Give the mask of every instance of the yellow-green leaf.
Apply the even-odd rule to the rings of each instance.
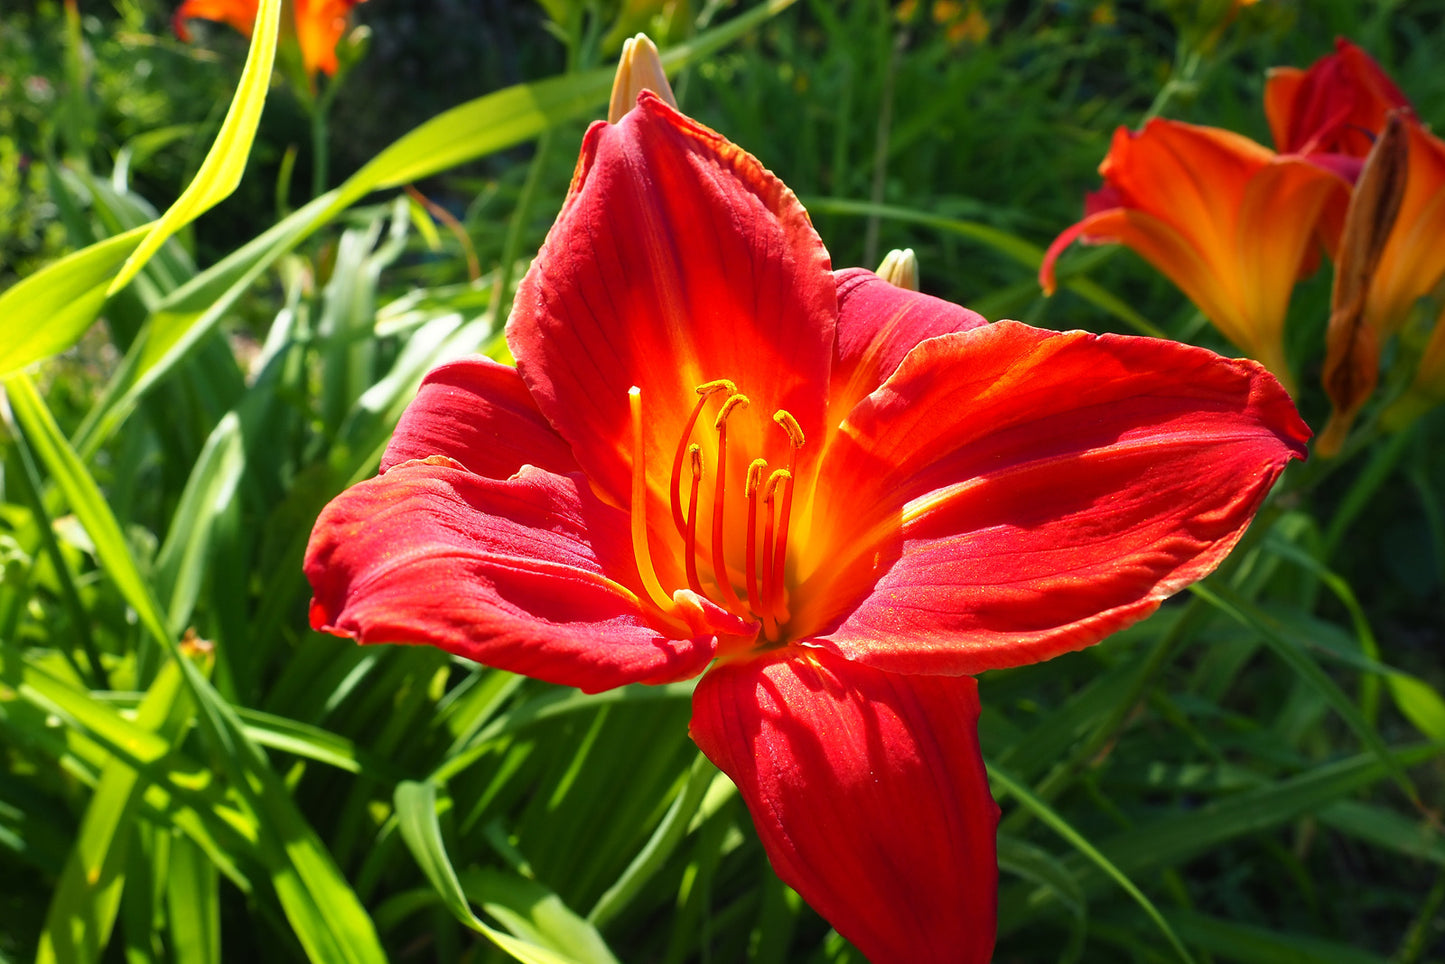
[[[152,225],[149,233],[129,257],[106,292],[107,297],[127,285],[169,237],[232,193],[239,183],[249,155],[270,84],[276,49],[282,0],[265,0],[259,6],[248,55],[237,90],[217,137],[191,183],[176,202]]]
[[[141,241],[151,226],[143,226],[91,245],[43,268],[0,294],[0,379],[71,346],[94,320],[106,297],[108,285],[116,270]]]

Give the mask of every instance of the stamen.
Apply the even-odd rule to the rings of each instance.
[[[798,451],[804,444],[804,435],[798,422],[788,411],[779,409],[773,416],[774,420],[788,435],[791,443],[787,469],[783,474],[788,483],[783,495],[776,541],[772,546],[770,590],[770,596],[767,604],[771,615],[779,622],[786,622],[789,617],[782,590],[787,554],[787,544],[794,487],[794,475]],[[770,477],[769,486],[775,484]],[[779,475],[775,471],[774,478]]]
[[[704,595],[701,586],[696,564],[696,532],[698,499],[702,472],[701,446],[694,443],[688,447],[687,452],[691,467],[692,479],[685,536],[685,565],[689,587],[700,596]]]
[[[696,392],[700,396],[687,422],[677,446],[672,468],[670,491],[670,498],[674,524],[680,536],[686,532],[686,522],[683,518],[679,494],[683,464],[691,434],[697,420],[708,397],[719,391],[725,391],[731,394],[736,393],[736,384],[727,379],[720,379],[704,383],[696,387]]]
[[[671,599],[662,589],[651,560],[645,512],[647,499],[645,453],[640,387],[634,386],[629,389],[629,403],[634,439],[634,453],[632,469],[630,519],[635,560],[644,588],[652,602],[665,612],[671,612],[675,608]]]
[[[778,578],[782,571],[781,566],[774,563],[774,558],[779,555],[774,541],[775,517],[773,510],[776,490],[783,481],[791,481],[791,473],[781,469],[773,472],[769,477],[765,488],[764,509],[766,514],[763,551],[764,563],[762,594],[762,612],[758,614],[763,621],[765,634],[770,641],[775,641],[779,638],[776,611],[780,587]]]
[[[718,443],[712,536],[712,562],[714,575],[723,599],[724,607],[735,613],[741,613],[745,611],[732,586],[726,568],[723,537],[726,469],[727,461],[727,418],[734,409],[748,406],[749,400],[745,395],[733,394],[724,403],[715,419],[714,426],[718,433]]]
[[[779,521],[776,540],[773,546],[770,613],[778,622],[786,622],[789,617],[782,590],[787,552],[787,546],[792,499],[794,487],[792,473],[785,471],[783,475],[787,482],[779,512]]]
[[[767,465],[764,459],[759,458],[754,460],[749,466],[745,487],[745,492],[748,502],[748,510],[746,534],[746,559],[745,566],[746,588],[750,608],[755,611],[763,609],[762,596],[757,578],[756,551],[757,547],[756,542],[758,494]]]

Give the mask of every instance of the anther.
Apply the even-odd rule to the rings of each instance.
[[[713,508],[712,545],[712,564],[716,581],[723,599],[724,607],[735,613],[741,613],[745,611],[732,586],[726,568],[724,553],[724,512],[726,487],[727,445],[726,425],[729,414],[737,408],[746,406],[750,403],[745,395],[732,394],[723,404],[713,424],[718,433],[717,461]]]
[[[728,397],[719,411],[714,422],[714,428],[720,432],[724,430],[726,420],[733,409],[739,406],[746,407],[751,403],[746,395],[734,393]]]
[[[780,409],[774,413],[773,419],[788,435],[794,449],[800,449],[805,443],[804,434],[798,422],[792,414],[785,410]]]
[[[634,438],[634,449],[632,469],[630,517],[631,533],[635,559],[644,588],[652,602],[665,612],[673,612],[674,605],[670,597],[663,591],[651,561],[646,520],[647,489],[646,482],[645,448],[640,387],[634,386],[629,389],[629,405]]]
[[[761,610],[763,606],[762,596],[757,578],[756,542],[758,495],[767,466],[766,460],[759,458],[750,463],[745,484],[745,493],[748,503],[746,538],[745,585],[750,606],[754,610]]]
[[[680,536],[685,533],[687,523],[683,516],[680,501],[680,488],[683,464],[693,429],[709,396],[724,390],[731,395],[736,393],[736,384],[727,378],[707,382],[697,386],[695,390],[699,397],[678,442],[672,468],[670,491],[670,500],[674,524]]]
[[[690,463],[692,478],[688,514],[685,532],[685,564],[688,583],[693,592],[700,596],[704,595],[701,586],[696,564],[696,532],[698,499],[702,473],[701,446],[695,443],[688,446],[687,455]]]

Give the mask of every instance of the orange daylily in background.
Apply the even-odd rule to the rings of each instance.
[[[1381,235],[1370,264],[1357,269],[1341,253],[1322,380],[1335,408],[1317,446],[1324,455],[1337,453],[1357,413],[1376,387],[1381,344],[1404,326],[1419,299],[1436,290],[1445,275],[1445,143],[1402,111],[1392,117],[1361,177],[1346,222],[1349,235],[1375,230]],[[1445,340],[1438,323],[1412,389],[1432,396],[1441,394],[1445,362]],[[1389,205],[1373,201],[1383,192],[1373,189],[1373,172],[1383,168],[1388,151],[1399,155],[1386,179],[1397,182]]]
[[[1300,158],[1278,154],[1243,136],[1221,129],[1155,118],[1139,133],[1120,127],[1100,168],[1105,187],[1086,198],[1086,218],[1063,232],[1048,249],[1040,269],[1040,282],[1047,294],[1055,289],[1055,260],[1077,238],[1089,243],[1121,243],[1129,246],[1172,280],[1234,345],[1261,362],[1286,385],[1290,384],[1283,343],[1283,326],[1295,279],[1313,268],[1314,252],[1310,243],[1322,218],[1338,220],[1349,195],[1344,178]]]
[[[294,15],[294,33],[307,75],[312,78],[318,71],[332,77],[338,69],[336,46],[347,29],[350,11],[360,0],[292,0]],[[173,29],[182,42],[191,40],[186,22],[191,19],[206,19],[225,23],[249,38],[254,27],[258,6],[257,0],[185,0],[173,16]]]
[[[1370,56],[1346,39],[1336,40],[1336,52],[1317,60],[1310,68],[1278,67],[1269,70],[1264,97],[1267,117],[1276,148],[1283,153],[1304,155],[1354,180],[1391,110],[1410,109],[1410,102]]]

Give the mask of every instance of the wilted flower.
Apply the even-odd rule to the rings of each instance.
[[[1445,275],[1445,144],[1403,111],[1392,115],[1365,165],[1351,201],[1336,276],[1323,377],[1334,411],[1316,447],[1327,456],[1338,452],[1355,416],[1376,387],[1381,349],[1386,339],[1400,331],[1422,297],[1435,292]],[[1445,388],[1435,373],[1443,339],[1437,325],[1416,377],[1415,392],[1437,398]]]

